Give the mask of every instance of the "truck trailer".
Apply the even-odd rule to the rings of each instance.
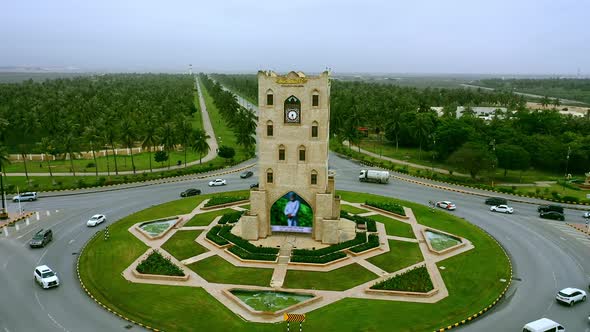
[[[370,170],[369,170],[364,169],[360,171],[359,180],[361,182],[370,182],[381,183],[385,184],[389,182],[390,173],[388,171]]]

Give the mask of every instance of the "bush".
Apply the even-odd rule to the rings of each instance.
[[[279,251],[279,248],[265,247],[258,247],[246,240],[231,233],[231,227],[224,227],[219,231],[218,235],[224,238],[235,245],[251,253],[263,254],[270,255],[277,255]]]
[[[367,230],[369,232],[377,232],[376,221],[370,218],[356,215],[352,215],[348,213],[345,211],[341,211],[341,218],[345,218],[353,221],[358,224],[366,224]]]
[[[218,234],[224,226],[215,225],[217,226],[212,227],[206,235],[206,238],[218,245],[221,246],[229,244],[229,242],[224,238],[218,235]]]
[[[272,261],[276,260],[276,255],[265,254],[257,253],[253,253],[249,252],[242,248],[238,246],[233,246],[228,250],[243,259],[252,260],[257,260]]]
[[[350,250],[356,253],[362,252],[369,249],[377,247],[379,247],[380,243],[379,242],[379,237],[376,235],[372,234],[368,236],[368,242],[355,246],[349,249]]]
[[[291,262],[313,263],[318,264],[322,264],[339,259],[347,256],[346,255],[346,254],[341,251],[337,251],[326,255],[320,256],[295,255],[294,254],[291,258]]]
[[[249,199],[248,198],[247,196],[213,196],[205,205],[205,207],[215,206],[218,205],[230,203],[245,200]]]
[[[85,179],[79,179],[77,182],[77,186],[80,188],[86,187],[87,186],[85,181],[83,180]]]
[[[163,256],[159,251],[155,250],[143,261],[137,266],[136,270],[141,273],[146,274],[166,275],[173,276],[185,276],[184,271],[179,267],[172,263],[170,259]]]
[[[86,168],[95,168],[96,166],[97,165],[93,162],[89,162],[88,164],[87,162]]]
[[[217,224],[221,224],[234,223],[238,221],[244,212],[245,211],[235,211],[237,212],[232,212],[224,214],[220,219]]]
[[[315,250],[305,249],[296,249],[292,251],[293,256],[303,256],[318,257],[331,254],[353,246],[355,246],[366,242],[367,241],[365,233],[357,233],[354,239],[337,244],[332,245],[324,248]]]
[[[405,216],[405,212],[402,206],[396,203],[390,202],[382,202],[370,201],[366,201],[365,204],[371,206],[387,211],[395,213],[399,215]]]
[[[575,203],[579,202],[579,198],[578,197],[570,196],[563,196],[563,198],[562,199],[567,202],[575,202]]]
[[[423,267],[418,267],[404,273],[382,281],[372,286],[370,289],[403,291],[418,292],[426,292],[430,291],[434,288],[426,267],[422,266]]]

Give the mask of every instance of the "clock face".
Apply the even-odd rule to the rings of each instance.
[[[299,115],[300,117],[300,113],[298,109],[288,109],[286,112],[285,117],[285,121],[289,123],[298,123],[300,122]]]
[[[298,116],[297,112],[293,110],[292,110],[288,112],[288,118],[291,120],[296,120]]]

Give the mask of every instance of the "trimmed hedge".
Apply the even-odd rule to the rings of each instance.
[[[358,224],[366,224],[367,230],[369,232],[377,232],[376,221],[368,217],[364,217],[356,215],[352,215],[345,211],[341,211],[341,218],[345,218],[353,221]]]
[[[249,199],[248,198],[247,196],[214,196],[203,206],[208,207],[213,206],[230,203],[245,200]]]
[[[291,258],[291,262],[313,263],[317,264],[321,264],[336,260],[347,256],[346,255],[345,253],[341,251],[337,251],[332,253],[321,256],[313,256],[297,255],[293,255]]]
[[[218,235],[219,233],[225,226],[215,225],[217,226],[212,227],[206,235],[206,238],[210,240],[220,246],[226,245],[230,243],[224,238]],[[229,228],[231,227],[226,227]]]
[[[368,241],[367,242],[353,247],[348,249],[356,253],[362,252],[369,249],[377,247],[379,247],[380,244],[378,235],[372,234],[371,233],[368,237]]]
[[[434,287],[427,270],[425,266],[418,267],[401,274],[377,283],[371,287],[371,289],[403,291],[418,292],[426,292],[431,291]]]
[[[387,211],[395,213],[400,215],[405,216],[405,212],[402,206],[396,203],[390,202],[382,202],[370,201],[366,201],[365,204],[371,206]]]
[[[160,275],[177,276],[184,276],[185,274],[183,270],[179,267],[174,264],[170,259],[165,257],[158,251],[154,250],[149,256],[138,265],[136,269],[139,273],[146,274]]]
[[[357,233],[354,239],[337,244],[332,245],[324,248],[315,250],[311,249],[296,249],[292,251],[292,256],[299,256],[318,257],[331,254],[353,246],[355,246],[366,242],[367,241],[365,233]]]
[[[254,253],[249,252],[242,248],[238,246],[233,246],[229,248],[229,251],[243,259],[252,260],[257,260],[272,261],[276,260],[277,256],[275,255],[266,254]]]
[[[233,243],[235,245],[242,248],[246,251],[254,254],[275,255],[279,254],[279,248],[265,247],[258,247],[252,244],[248,241],[231,233],[231,227],[223,227],[218,234],[218,235]]]
[[[245,212],[243,211],[238,211],[234,212],[228,213],[222,215],[222,216],[218,222],[218,224],[222,224],[233,223],[237,222],[243,214]]]

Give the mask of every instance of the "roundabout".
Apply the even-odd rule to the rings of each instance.
[[[164,330],[191,330],[192,326],[215,322],[209,329],[222,331],[232,329],[276,330],[284,311],[264,312],[252,308],[232,295],[233,290],[309,294],[314,297],[291,307],[290,312],[308,314],[305,328],[313,330],[355,331],[360,329],[385,330],[394,326],[401,330],[415,331],[434,330],[463,320],[495,303],[508,287],[511,277],[510,263],[502,248],[489,235],[467,222],[442,211],[431,211],[417,204],[379,196],[349,192],[339,192],[343,209],[353,211],[367,218],[375,218],[381,245],[357,256],[348,251],[346,258],[330,264],[305,265],[244,261],[206,239],[206,234],[229,210],[241,211],[246,203],[205,210],[200,209],[211,196],[207,195],[179,200],[152,207],[124,218],[109,226],[110,237],[106,240],[102,231],[92,238],[80,256],[79,265],[80,276],[85,288],[96,300],[120,315],[154,328]],[[426,264],[435,291],[428,295],[409,292],[374,291],[369,288],[379,282]],[[174,264],[182,268],[188,277],[185,281],[138,277],[134,268],[156,248]],[[178,215],[182,221],[161,238],[152,240],[137,230],[136,226],[146,221]],[[363,204],[366,200],[401,203],[405,206],[409,221],[374,210]],[[453,235],[461,244],[451,246],[447,252],[434,251],[424,231]],[[302,236],[271,236],[265,243],[289,243],[298,247],[314,241]],[[180,242],[192,248],[179,252],[174,242]],[[338,317],[360,316],[364,319],[344,321]]]

